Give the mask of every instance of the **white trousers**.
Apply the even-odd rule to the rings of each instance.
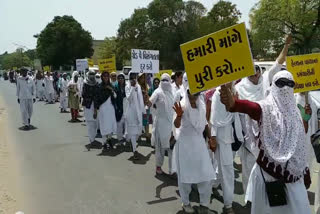
[[[254,155],[249,151],[246,149],[244,145],[239,149],[240,160],[241,158],[242,170],[242,180],[243,188],[244,192],[246,192],[250,175],[253,167],[256,161],[256,159]]]
[[[53,102],[54,100],[54,93],[47,93],[47,98],[48,102]]]
[[[86,119],[86,123],[88,131],[88,135],[90,142],[91,143],[95,141],[95,139],[97,132],[97,121],[87,121]]]
[[[222,189],[223,193],[224,204],[226,208],[228,208],[232,207],[232,204],[234,196],[234,175],[233,158],[233,154],[231,144],[218,143],[217,148],[215,154],[218,164],[218,173],[217,180],[213,183],[217,184],[217,183],[221,184]]]
[[[137,141],[138,135],[127,135],[127,140],[130,140],[132,145],[133,151],[134,153],[136,151],[137,143]]]
[[[61,93],[60,94],[60,108],[63,110],[67,110],[68,104],[68,100],[67,96]]]
[[[161,147],[161,143],[159,140],[155,142],[155,150],[156,166],[158,167],[162,167],[164,160],[166,150],[168,153],[168,158],[169,158],[168,162],[169,174],[173,173],[172,172],[172,150],[169,148],[163,148]]]
[[[45,94],[43,89],[41,90],[36,90],[37,96],[40,100],[41,99],[45,98]]]
[[[122,140],[124,137],[125,125],[125,121],[123,115],[121,119],[118,123],[117,121],[117,140]]]
[[[20,108],[22,119],[23,125],[30,125],[29,122],[29,118],[31,121],[31,117],[33,112],[33,100],[31,99],[21,99],[20,102]]]
[[[212,191],[212,182],[210,181],[205,181],[207,182],[202,182],[197,184],[197,186],[199,194],[200,201],[200,205],[208,207],[210,202],[210,199]],[[192,186],[191,188],[192,184],[190,183],[180,183],[178,178],[178,185],[179,191],[183,205],[189,205],[190,203],[189,196],[191,192]]]

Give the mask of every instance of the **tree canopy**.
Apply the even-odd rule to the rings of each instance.
[[[0,55],[0,59],[1,69],[11,70],[14,66],[15,67],[19,68],[24,66],[29,67],[33,66],[32,65],[32,61],[29,57],[29,56],[27,55],[31,53],[30,50],[28,53],[23,50],[22,48],[18,48],[15,52],[8,54],[10,53],[5,52],[4,54]]]
[[[304,54],[312,52],[314,48],[319,47],[320,43],[320,0],[260,0],[252,9],[250,14],[251,34],[254,46],[253,47],[253,52],[255,56],[259,58],[264,57],[272,57],[283,45],[284,40],[283,39],[285,34],[291,34],[294,39],[294,43],[291,47],[291,51],[295,54]]]
[[[130,53],[131,49],[148,49],[160,51],[160,67],[163,69],[174,69],[181,70],[184,68],[180,48],[181,44],[237,23],[242,14],[236,9],[236,5],[226,1],[220,1],[214,5],[208,14],[206,8],[199,2],[195,1],[169,0],[154,0],[145,8],[136,9],[130,18],[123,20],[120,24],[118,31],[116,42],[116,49],[117,61],[121,63],[130,60]],[[219,14],[216,19],[215,13]]]
[[[74,65],[76,59],[82,58],[91,57],[93,53],[92,44],[92,38],[91,33],[83,29],[80,23],[79,23],[71,16],[56,16],[41,32],[40,34],[36,36],[38,38],[37,43],[37,55],[41,60],[43,65],[51,65],[55,67],[66,65]]]

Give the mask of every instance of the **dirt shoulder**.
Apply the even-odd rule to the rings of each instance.
[[[19,209],[19,202],[18,197],[19,199],[17,188],[17,168],[15,162],[13,150],[13,146],[9,138],[10,136],[8,128],[8,121],[7,108],[3,100],[0,95],[0,214],[12,214],[16,213]]]

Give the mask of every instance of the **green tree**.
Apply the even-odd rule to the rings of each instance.
[[[40,34],[35,36],[38,38],[37,43],[37,53],[39,57],[44,65],[51,65],[55,67],[66,65],[74,65],[76,59],[82,58],[91,57],[93,53],[92,44],[92,38],[91,33],[83,29],[80,23],[79,23],[71,16],[56,16],[51,23],[50,23],[42,30]]]
[[[277,51],[282,48],[284,42],[283,38],[285,34],[291,34],[294,39],[293,45],[291,47],[291,52],[298,54],[303,54],[312,52],[312,50],[320,45],[320,0],[260,0],[251,11],[250,16],[251,32],[253,43],[253,52],[256,58],[272,58]]]
[[[12,69],[13,67],[17,67],[19,68],[24,66],[29,67],[30,67],[32,66],[32,62],[28,56],[26,54],[22,48],[18,48],[15,52],[11,53],[10,54],[6,53],[1,56],[1,64],[3,69]]]
[[[116,38],[114,37],[106,37],[103,44],[99,46],[98,51],[97,49],[97,54],[99,59],[104,59],[112,57],[112,55],[116,54]]]

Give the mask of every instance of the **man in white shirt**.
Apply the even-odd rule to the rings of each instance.
[[[22,74],[17,80],[17,92],[16,94],[18,98],[18,103],[20,104],[20,108],[21,112],[23,125],[24,125],[23,130],[29,130],[30,128],[31,117],[33,112],[33,103],[35,102],[36,98],[35,99],[36,93],[36,88],[34,82],[31,78],[27,76],[27,69],[22,68],[24,69],[21,69],[21,74]]]
[[[172,84],[172,90],[174,97],[175,95],[180,89],[182,84],[183,74],[182,72],[176,72],[175,74],[175,78],[173,83]]]
[[[68,94],[67,96],[68,90],[68,83],[69,81],[67,79],[67,74],[65,73],[63,73],[59,89],[60,91],[60,105],[61,113],[67,113],[68,101]]]

